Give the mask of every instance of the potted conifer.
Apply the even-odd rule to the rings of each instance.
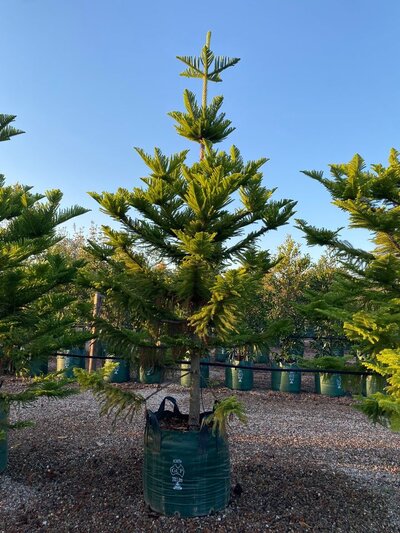
[[[317,369],[321,371],[315,373],[315,393],[334,397],[338,397],[346,395],[346,393],[353,393],[362,394],[362,385],[360,377],[356,372],[362,372],[362,365],[357,361],[351,361],[352,357],[328,356],[320,356],[312,359],[302,360],[301,365],[306,368]],[[346,372],[355,372],[355,374],[346,374]]]
[[[258,239],[267,232],[285,224],[292,214],[295,202],[285,199],[276,201],[270,200],[274,191],[263,186],[261,168],[267,159],[244,162],[238,148],[233,145],[227,153],[214,148],[235,129],[220,110],[224,98],[218,95],[208,102],[208,86],[210,82],[220,82],[222,73],[240,59],[215,56],[210,47],[210,32],[199,57],[179,56],[187,68],[181,75],[202,80],[201,103],[189,89],[184,91],[185,110],[170,113],[176,124],[177,133],[200,146],[200,159],[191,164],[187,160],[188,150],[167,157],[157,147],[152,155],[136,149],[149,169],[149,176],[142,178],[143,185],[132,190],[119,189],[115,192],[91,193],[102,209],[120,224],[120,229],[104,227],[106,246],[92,246],[93,253],[110,265],[115,274],[101,278],[101,273],[92,273],[96,285],[114,303],[128,309],[135,328],[119,328],[103,319],[98,321],[104,334],[117,351],[128,350],[141,360],[143,347],[163,347],[166,352],[189,352],[191,381],[188,414],[182,415],[174,399],[164,400],[157,412],[146,411],[144,467],[144,499],[153,510],[166,514],[178,513],[182,516],[205,515],[226,507],[230,496],[230,473],[228,443],[225,428],[227,418],[234,413],[243,418],[242,409],[234,397],[226,398],[217,404],[213,412],[200,413],[200,362],[203,354],[219,346],[229,345],[263,276],[271,265],[268,254],[256,248]],[[118,400],[118,389],[102,382],[99,375],[78,370],[76,374],[82,386],[94,389],[98,395],[105,395],[105,409],[128,404],[133,410],[142,399],[132,392],[129,401],[126,390]],[[162,324],[181,321],[183,327],[178,331],[166,331]],[[166,409],[167,402],[172,403],[173,410]],[[227,209],[234,199],[236,208]],[[249,334],[248,345],[253,342]],[[251,232],[244,233],[251,225]]]
[[[326,177],[323,172],[313,171],[304,173],[322,184],[331,195],[332,203],[349,215],[349,228],[361,228],[368,231],[373,247],[367,250],[352,245],[346,240],[341,239],[339,230],[319,229],[299,220],[298,225],[305,233],[309,244],[326,246],[335,253],[345,267],[341,275],[336,277],[335,282],[326,296],[326,306],[318,306],[326,317],[344,322],[343,331],[348,339],[363,353],[364,363],[368,370],[380,374],[387,382],[383,392],[376,392],[364,399],[358,407],[374,421],[387,425],[395,431],[400,431],[399,341],[400,221],[399,213],[400,197],[400,158],[398,150],[391,148],[387,165],[376,163],[367,168],[364,159],[357,153],[349,162],[330,165],[330,176]],[[368,381],[374,381],[374,375]]]
[[[238,390],[245,391],[253,389],[254,377],[254,373],[252,368],[253,364],[254,351],[252,346],[234,346],[230,351],[229,366],[226,367],[225,372],[225,385],[232,390]]]
[[[73,326],[79,315],[79,305],[68,291],[82,262],[69,260],[54,251],[54,246],[63,239],[56,232],[58,226],[87,211],[77,205],[67,209],[60,209],[62,194],[59,190],[50,190],[43,195],[31,192],[31,187],[20,185],[6,185],[4,176],[0,175],[0,253],[1,257],[0,276],[0,376],[8,371],[40,374],[40,364],[47,363],[48,356],[62,345],[67,345],[78,340]],[[50,375],[35,379],[20,393],[9,393],[4,389],[0,390],[0,472],[7,467],[7,435],[10,428],[21,427],[22,423],[10,424],[8,416],[11,404],[25,404],[43,396],[62,397],[74,392],[65,378]],[[23,132],[11,126],[16,116],[0,114],[0,142]]]
[[[283,337],[280,342],[280,352],[273,352],[273,367],[279,368],[290,371],[283,371],[275,370],[271,372],[271,388],[275,391],[295,393],[300,393],[301,389],[301,372],[293,371],[293,369],[298,369],[299,367],[297,362],[301,355],[303,355],[304,349],[303,343],[298,343],[297,339],[289,337]]]

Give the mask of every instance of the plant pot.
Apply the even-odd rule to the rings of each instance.
[[[230,367],[226,367],[225,370],[225,385],[226,387],[231,389],[232,387],[232,372]]]
[[[272,371],[271,374],[271,386],[272,390],[276,391],[292,393],[300,393],[301,389],[301,372],[286,372]],[[295,364],[286,364],[280,363],[278,367],[286,369],[295,368],[299,367]]]
[[[140,366],[139,371],[139,382],[145,384],[157,384],[162,382],[163,378],[164,370],[162,367],[154,366],[146,368]]]
[[[241,368],[244,367],[249,367],[253,366],[253,361],[233,361],[231,364],[235,365],[235,368],[227,367],[225,370],[225,386],[233,390],[240,390],[245,391],[253,389],[253,370],[250,368]]]
[[[144,459],[143,472],[144,498],[147,505],[156,512],[167,515],[177,515],[184,517],[204,516],[223,509],[228,505],[230,497],[230,472],[229,449],[227,439],[217,433],[213,434],[209,427],[204,424],[199,431],[186,431],[161,428],[160,424],[164,420],[173,417],[187,424],[188,416],[180,413],[174,398],[166,397],[156,412],[147,411],[144,441]],[[174,404],[174,412],[165,410],[166,399]],[[202,418],[210,414],[204,413]]]
[[[378,392],[385,392],[384,389],[387,385],[387,383],[384,377],[375,373],[374,375],[370,375],[366,376],[365,385],[365,396],[369,396]]]
[[[310,339],[316,338],[315,337],[315,333],[316,335],[315,329],[313,326],[309,326],[305,329],[304,334],[305,338]]]
[[[223,347],[217,347],[215,353],[215,360],[218,362],[225,362],[226,360],[228,355],[227,350]]]
[[[30,377],[34,377],[48,374],[48,360],[43,360],[42,358],[34,357],[36,358],[32,358],[29,364],[29,373]]]
[[[269,362],[269,351],[268,349],[264,349],[264,350],[257,352],[257,354],[255,358],[255,362],[257,363],[264,364],[268,364]]]
[[[112,372],[108,378],[108,382],[113,383],[121,383],[126,382],[130,380],[130,371],[129,362],[126,360],[121,358],[117,358],[111,357],[113,358],[107,358],[106,361],[109,362],[117,363],[118,365]]]
[[[8,429],[7,429],[9,410],[8,406],[4,401],[0,401],[0,454],[0,473],[4,471],[7,467],[8,453]]]
[[[333,397],[340,397],[345,395],[345,390],[343,386],[343,378],[341,374],[330,374],[321,372],[315,374],[315,393]]]
[[[85,348],[71,348],[73,349],[67,350],[68,356],[57,356],[57,371],[63,370],[66,377],[70,378],[74,377],[73,368],[85,368],[85,359],[82,357],[74,357],[74,355],[85,355]]]
[[[192,386],[191,385],[190,362],[186,363],[180,363],[180,370],[181,374],[180,381],[181,385],[188,387]],[[200,388],[204,388],[208,387],[209,381],[209,367],[205,365],[200,365]],[[200,362],[209,362],[209,358],[201,358]]]
[[[366,387],[366,381],[365,376],[359,375],[349,375],[345,377],[343,385],[346,392],[352,395],[365,395]]]

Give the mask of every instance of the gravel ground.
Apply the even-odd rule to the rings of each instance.
[[[269,379],[266,373],[258,373],[254,391],[237,393],[246,406],[249,420],[247,427],[233,423],[229,433],[232,467],[232,486],[239,482],[243,490],[241,497],[235,496],[227,509],[212,516],[193,519],[159,516],[147,509],[143,501],[141,475],[144,420],[143,413],[138,413],[131,425],[119,423],[114,430],[109,419],[99,417],[97,403],[89,392],[59,402],[42,400],[24,410],[22,414],[35,420],[35,427],[13,432],[9,439],[10,450],[8,470],[0,477],[0,530],[7,533],[48,532],[110,533],[115,532],[290,532],[400,532],[400,466],[399,453],[400,437],[383,428],[373,426],[353,408],[351,398],[332,399],[311,394],[311,377],[306,377],[303,384],[304,391],[298,396],[267,391]],[[186,405],[187,391],[178,385],[172,384],[149,400],[149,407],[157,408],[161,398],[168,394],[175,396],[182,407]],[[155,387],[132,384],[125,385],[140,391],[146,396],[155,391]],[[204,407],[212,406],[214,397],[209,390],[203,390]],[[222,386],[213,390],[220,397],[232,393]],[[221,370],[213,371],[211,376],[218,382],[221,378]],[[14,389],[19,384],[12,381],[5,385]]]

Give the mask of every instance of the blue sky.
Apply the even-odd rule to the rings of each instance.
[[[328,164],[348,161],[358,151],[369,163],[386,162],[391,146],[399,148],[400,108],[398,104],[400,81],[398,62],[400,43],[398,31],[400,4],[397,0],[231,0],[192,2],[179,0],[138,2],[128,0],[0,0],[0,18],[2,22],[0,112],[18,115],[17,125],[28,133],[1,145],[0,170],[12,182],[18,181],[33,185],[38,191],[56,187],[64,191],[66,205],[77,203],[93,210],[76,221],[77,225],[88,227],[91,220],[100,223],[107,221],[86,192],[137,186],[146,169],[132,148],[137,145],[150,152],[157,145],[167,154],[189,147],[197,155],[197,148],[176,135],[168,111],[182,109],[182,93],[185,87],[195,91],[200,89],[198,82],[179,77],[182,67],[174,56],[197,54],[204,42],[206,31],[212,30],[212,48],[217,54],[241,57],[240,63],[224,75],[224,84],[214,84],[210,94],[225,94],[224,110],[237,128],[223,147],[236,143],[245,159],[269,157],[264,176],[267,187],[279,187],[274,198],[285,197],[298,200],[297,215],[315,225],[333,228],[346,223],[345,216],[329,204],[330,198],[320,185],[298,172],[303,169],[327,170]],[[273,251],[289,232],[299,241],[301,235],[291,225],[267,235],[262,244]],[[344,235],[356,244],[366,245],[366,234],[354,230]]]

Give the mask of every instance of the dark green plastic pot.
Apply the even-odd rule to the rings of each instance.
[[[267,364],[269,361],[269,350],[267,349],[265,349],[257,353],[255,360],[256,363],[262,363]]]
[[[315,393],[333,397],[340,397],[345,395],[345,390],[343,384],[343,376],[340,374],[330,374],[321,372],[315,374]]]
[[[225,385],[226,387],[231,389],[232,387],[232,375],[231,368],[227,367],[225,369]]]
[[[217,347],[215,353],[215,358],[217,362],[225,362],[227,358],[228,354],[226,348],[222,347]]]
[[[369,396],[378,392],[385,392],[384,389],[387,385],[387,383],[384,377],[380,375],[376,374],[373,375],[370,375],[366,376],[365,385],[365,396]]]
[[[145,384],[156,384],[161,383],[163,379],[164,369],[161,367],[151,367],[145,368],[140,365],[139,372],[139,382]]]
[[[8,453],[8,431],[7,427],[9,410],[8,405],[5,403],[0,401],[0,432],[2,435],[0,433],[0,473],[4,471],[7,467]]]
[[[305,337],[309,339],[311,339],[315,338],[315,328],[312,326],[308,326],[310,327],[307,327],[304,333]]]
[[[271,374],[271,386],[272,390],[277,391],[291,393],[300,393],[301,389],[301,372],[286,372],[272,371]],[[284,364],[280,363],[279,367],[287,369],[298,368],[297,364]]]
[[[191,383],[190,362],[186,363],[180,363],[181,374],[180,383],[186,387],[190,387]],[[206,388],[209,383],[209,367],[205,365],[200,365],[200,388]],[[209,358],[202,358],[200,362],[209,362]]]
[[[350,393],[352,395],[365,395],[366,383],[365,376],[355,375],[349,375],[345,377],[343,385],[346,393]]]
[[[30,362],[29,367],[29,371],[30,377],[34,377],[48,374],[48,359],[44,360],[41,358],[33,358]]]
[[[180,419],[186,425],[188,417],[180,413],[174,398],[166,397],[156,412],[147,411],[144,445],[143,481],[145,502],[152,510],[165,515],[178,515],[185,518],[208,515],[223,509],[228,505],[230,497],[230,466],[228,441],[217,433],[213,434],[209,427],[204,424],[199,431],[166,429],[160,426],[168,418]],[[165,400],[170,400],[174,406],[174,411],[165,411]],[[204,413],[203,418],[211,413]]]
[[[82,357],[74,357],[74,355],[85,355],[85,348],[73,348],[65,352],[69,354],[68,356],[57,356],[57,371],[63,370],[66,377],[70,378],[74,377],[73,368],[85,368],[85,359]]]
[[[108,381],[112,383],[121,383],[126,382],[130,380],[130,371],[129,362],[124,359],[120,358],[112,358],[108,358],[105,360],[114,363],[118,363],[118,365],[109,376]]]
[[[225,370],[225,386],[233,390],[240,390],[245,391],[253,389],[253,370],[250,368],[241,368],[244,367],[253,367],[253,361],[233,361],[231,364],[235,365],[235,368],[227,367]]]

